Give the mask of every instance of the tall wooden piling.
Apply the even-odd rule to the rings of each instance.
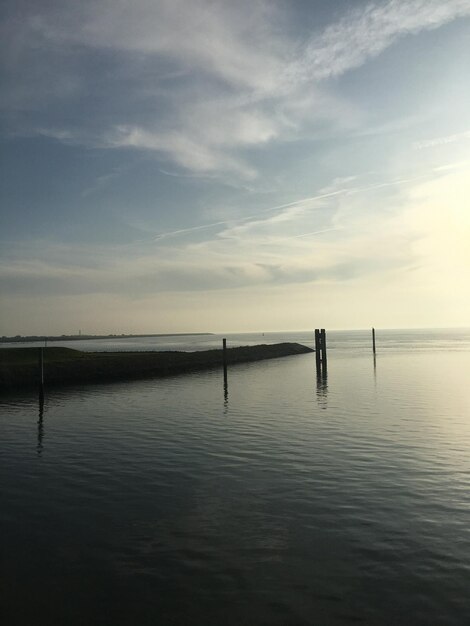
[[[320,333],[321,343],[321,351],[322,371],[323,375],[325,375],[327,371],[327,357],[326,338],[326,334],[325,329],[321,329]]]
[[[223,360],[224,380],[224,384],[227,385],[227,347],[226,342],[227,342],[226,338],[223,338]]]
[[[373,350],[373,354],[376,355],[376,347],[375,332],[375,328],[372,328],[372,340]]]
[[[40,399],[44,397],[44,347],[39,348],[38,371],[39,393]]]
[[[315,329],[315,350],[316,364],[317,376],[326,376],[327,372],[327,357],[326,338],[326,334],[325,329]]]
[[[319,329],[315,329],[315,352],[316,362],[317,374],[321,369],[321,342],[320,333]]]
[[[223,341],[223,365],[225,369],[227,366],[227,355],[226,338],[223,338],[222,343]]]

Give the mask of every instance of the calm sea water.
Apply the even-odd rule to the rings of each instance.
[[[372,358],[369,333],[329,333],[329,367],[327,380],[317,380],[313,354],[230,367],[227,387],[219,370],[151,381],[50,390],[41,409],[35,395],[8,395],[0,398],[1,552],[0,601],[6,624],[115,625],[238,625],[420,624],[466,625],[470,623],[470,332],[461,331],[377,332],[378,358]],[[182,340],[195,349],[220,340],[215,336]],[[300,340],[299,334],[283,334],[272,340]],[[260,336],[245,338],[245,342],[260,343]],[[230,336],[235,345],[244,337]]]
[[[314,330],[292,332],[236,333],[197,335],[182,335],[155,337],[143,337],[125,338],[113,337],[97,340],[50,341],[47,345],[73,348],[85,351],[165,351],[169,350],[194,351],[221,348],[223,337],[227,338],[228,346],[255,345],[263,343],[269,344],[283,342],[298,342],[314,348]],[[470,329],[444,329],[376,330],[377,344],[382,352],[413,351],[460,350],[470,351]],[[371,330],[348,330],[346,331],[327,331],[328,350],[343,351],[349,356],[371,351]],[[44,344],[40,343],[25,342],[13,344],[0,342],[0,348],[25,347],[33,347]]]

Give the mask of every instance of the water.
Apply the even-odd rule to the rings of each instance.
[[[43,409],[33,395],[8,395],[0,402],[1,453],[0,457],[2,557],[0,599],[8,624],[163,624],[252,625],[371,624],[470,624],[469,582],[470,578],[470,409],[470,346],[464,330],[381,336],[375,365],[367,335],[330,335],[328,380],[316,380],[313,354],[231,367],[225,389],[222,372],[212,371],[158,380],[48,391]]]
[[[271,344],[285,341],[301,343],[314,348],[314,330],[292,332],[225,333],[221,334],[159,336],[153,337],[110,337],[105,339],[89,340],[91,339],[54,341],[47,345],[70,348],[87,351],[194,351],[221,348],[222,338],[227,338],[227,345],[233,347],[245,345]],[[470,350],[470,329],[442,329],[386,330],[376,330],[378,344],[382,352],[389,351],[446,350]],[[371,345],[371,330],[366,330],[328,331],[328,350],[345,351],[348,355],[369,352]],[[25,347],[36,347],[43,344],[36,342],[4,343],[0,342],[0,348]]]

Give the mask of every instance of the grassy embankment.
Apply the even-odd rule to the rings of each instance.
[[[196,352],[83,352],[69,348],[47,347],[44,351],[44,369],[46,386],[54,386],[64,384],[111,382],[157,377],[223,366],[222,350],[212,350]],[[0,389],[28,387],[38,386],[38,369],[39,348],[9,348],[0,350]],[[282,344],[251,346],[227,349],[227,365],[312,352],[310,348],[294,343],[280,343]]]

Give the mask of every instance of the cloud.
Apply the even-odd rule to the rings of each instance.
[[[96,47],[104,47],[164,57],[174,61],[188,72],[198,70],[212,77],[216,77],[231,85],[247,86],[253,89],[270,91],[276,82],[284,49],[282,40],[274,34],[276,10],[274,4],[261,0],[245,0],[235,3],[225,1],[216,3],[203,0],[161,0],[157,2],[146,0],[129,1],[117,3],[113,0],[102,0],[88,5],[83,14],[81,27],[77,35],[80,42]]]
[[[307,258],[293,262],[278,259],[273,262],[231,260],[227,258],[224,265],[217,267],[208,262],[191,264],[174,263],[167,265],[153,261],[153,268],[145,269],[145,261],[110,270],[87,270],[81,267],[61,272],[55,265],[45,264],[39,267],[32,264],[17,266],[13,264],[0,272],[0,282],[3,293],[8,293],[10,297],[21,296],[71,296],[97,294],[123,294],[131,298],[167,292],[189,292],[194,293],[218,290],[243,290],[253,287],[273,288],[277,285],[285,285],[322,282],[333,283],[341,282],[402,266],[404,262],[400,258],[383,260],[372,265],[367,254],[356,258],[318,264]]]
[[[428,178],[428,173],[413,177],[397,179],[390,181],[365,184],[359,184],[358,176],[339,177],[323,188],[316,195],[299,199],[290,203],[264,208],[253,214],[242,217],[216,221],[182,229],[163,232],[153,237],[153,241],[158,242],[202,232],[219,230],[219,238],[238,239],[246,238],[260,224],[265,234],[263,240],[267,241],[266,233],[269,225],[284,225],[290,221],[296,231],[305,227],[305,222],[299,218],[310,212],[320,210],[325,206],[325,201],[344,196],[350,200],[352,195],[360,195],[369,192],[408,185]],[[315,218],[315,230],[308,232],[303,231],[288,235],[284,229],[281,238],[298,238],[332,231],[338,228],[318,230],[319,222],[319,217],[317,212]],[[455,165],[432,169],[436,172]],[[467,162],[462,162],[461,167],[465,166]],[[350,184],[356,181],[356,185]]]
[[[194,172],[233,171],[248,179],[255,177],[255,171],[242,162],[228,155],[205,142],[196,141],[190,134],[179,131],[173,131],[165,133],[147,131],[135,126],[118,126],[108,137],[106,145],[116,147],[123,147],[154,151],[166,154],[174,163]]]
[[[286,26],[291,16],[286,6],[263,0],[220,1],[216,3],[203,0],[95,0],[79,2],[28,3],[20,16],[11,4],[3,30],[4,66],[8,79],[2,106],[16,122],[17,132],[39,132],[61,141],[111,149],[130,149],[150,152],[180,168],[197,175],[215,174],[249,180],[257,176],[247,151],[275,142],[296,139],[314,123],[342,125],[354,122],[356,114],[352,106],[328,90],[328,79],[341,75],[375,57],[401,37],[434,28],[470,13],[469,0],[393,0],[383,3],[371,3],[351,11],[305,41],[298,40]]]
[[[271,288],[276,285],[312,283],[339,283],[379,272],[385,272],[410,265],[409,243],[394,215],[371,215],[356,208],[370,201],[367,195],[376,185],[361,188],[350,186],[357,179],[338,179],[318,195],[264,210],[242,220],[213,222],[207,230],[199,229],[205,235],[198,243],[183,237],[187,228],[129,246],[68,246],[40,243],[27,249],[15,247],[3,252],[8,258],[0,273],[0,284],[4,293],[20,295],[80,295],[97,293],[124,294],[137,297],[164,292],[194,292],[256,287]],[[349,198],[349,214],[345,211],[343,200]],[[357,195],[355,203],[351,201],[351,193]]]
[[[470,130],[466,131],[432,139],[419,141],[414,143],[413,146],[414,149],[419,150],[447,144],[470,139]]]
[[[384,320],[381,325],[464,324],[469,302],[470,225],[467,201],[469,194],[469,163],[450,170],[430,170],[427,179],[360,185],[360,179],[338,180],[325,188],[330,192],[260,212],[249,220],[214,224],[198,244],[179,236],[141,242],[133,246],[82,246],[27,242],[2,247],[3,262],[0,271],[0,290],[5,299],[4,333],[24,332],[18,325],[28,322],[33,332],[48,333],[66,332],[70,324],[83,329],[83,319],[106,332],[125,332],[122,325],[135,331],[206,330],[303,327],[313,315],[330,320],[328,325],[365,327],[371,318]],[[384,185],[394,193],[383,196]],[[300,317],[292,320],[293,308]]]
[[[370,3],[359,9],[352,10],[337,22],[328,26],[323,32],[313,37],[306,47],[302,58],[291,65],[290,72],[295,80],[321,80],[343,74],[349,70],[361,66],[367,59],[377,56],[398,39],[406,35],[415,34],[423,30],[435,29],[459,17],[470,15],[470,3],[466,0],[448,0],[444,3],[440,0],[390,0],[384,3]]]

